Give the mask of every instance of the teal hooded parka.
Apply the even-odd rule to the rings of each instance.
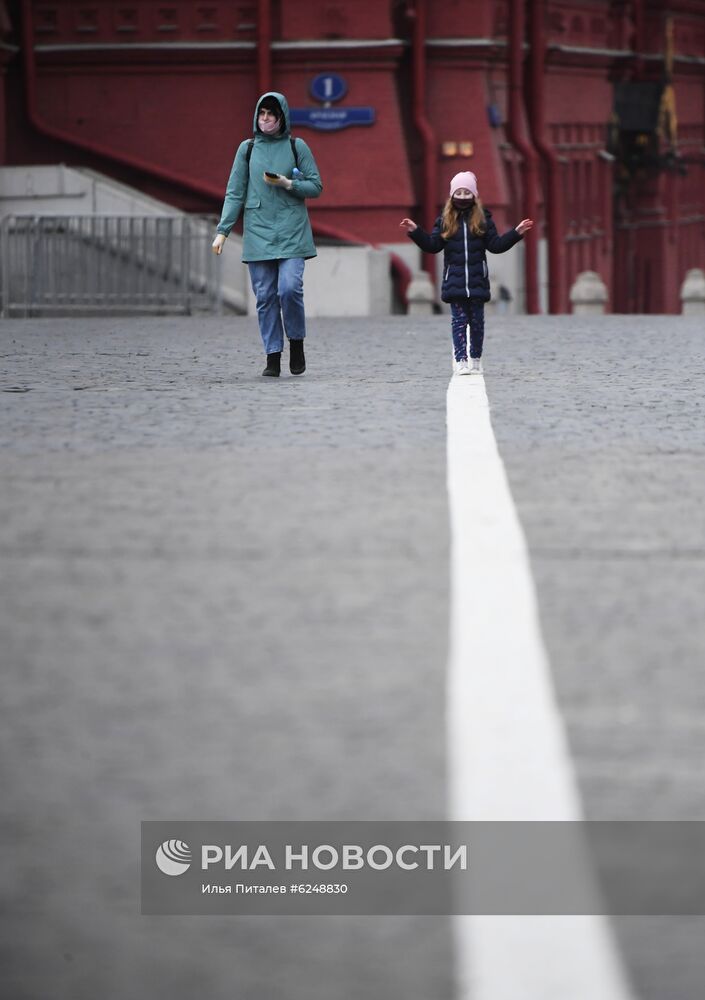
[[[243,141],[237,150],[227,186],[223,208],[217,232],[228,236],[243,210],[243,262],[295,258],[311,258],[317,255],[304,199],[318,197],[322,191],[322,184],[315,160],[306,142],[298,137],[295,141],[301,178],[292,179],[295,164],[290,141],[290,115],[287,100],[281,93],[269,92],[260,96],[255,110],[253,126],[254,142],[248,168],[247,159],[248,140]],[[274,137],[260,131],[257,123],[260,104],[265,97],[274,97],[280,104],[284,118],[284,129]],[[291,190],[267,184],[263,176],[264,170],[284,175],[293,181]]]

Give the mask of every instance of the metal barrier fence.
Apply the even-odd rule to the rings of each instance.
[[[219,259],[210,251],[216,220],[201,216],[7,216],[0,220],[0,316],[24,316],[113,313],[190,313],[195,310],[219,312],[221,307],[221,284]]]

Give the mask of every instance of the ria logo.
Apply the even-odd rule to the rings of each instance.
[[[192,855],[188,844],[180,840],[172,839],[162,843],[156,851],[155,859],[158,867],[164,874],[172,876],[180,875],[187,871],[190,866]]]

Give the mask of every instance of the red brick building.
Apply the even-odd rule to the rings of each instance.
[[[342,78],[345,93],[331,104],[344,117],[360,107],[373,123],[321,131],[300,123],[294,129],[311,143],[324,179],[325,193],[310,209],[318,235],[382,243],[400,242],[398,222],[406,214],[430,223],[445,198],[449,176],[464,168],[478,173],[481,195],[504,227],[529,214],[537,220],[538,239],[526,240],[527,309],[538,311],[538,240],[546,239],[550,310],[567,312],[569,289],[580,271],[598,271],[609,291],[609,309],[624,312],[679,312],[679,289],[688,268],[705,266],[705,0],[476,0],[82,0],[0,0],[0,164],[63,162],[94,167],[187,210],[218,212],[234,149],[250,133],[257,94],[271,88],[283,91],[294,108],[323,107],[325,88],[317,101],[310,89],[314,77]]]

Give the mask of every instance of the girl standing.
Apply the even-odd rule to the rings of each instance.
[[[481,359],[484,339],[484,303],[491,299],[486,252],[503,253],[520,241],[524,233],[532,228],[533,221],[525,218],[514,228],[499,236],[489,210],[485,208],[479,198],[476,176],[471,172],[461,172],[452,178],[448,200],[430,235],[407,217],[400,224],[422,251],[433,253],[444,251],[444,268],[441,298],[451,306],[451,326],[457,375],[482,373]],[[466,330],[470,326],[470,363],[468,363]]]

